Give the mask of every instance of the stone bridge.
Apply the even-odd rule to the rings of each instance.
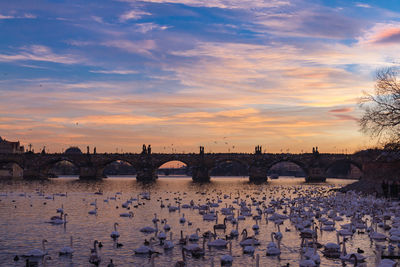
[[[187,165],[187,168],[191,170],[193,182],[206,182],[210,181],[210,170],[215,167],[220,163],[233,161],[241,163],[248,171],[249,175],[249,180],[253,182],[262,182],[267,180],[267,173],[270,168],[276,164],[282,162],[292,162],[299,166],[306,174],[305,178],[307,182],[325,181],[327,170],[334,164],[340,162],[345,162],[350,163],[357,167],[362,171],[365,160],[362,156],[355,154],[351,155],[345,154],[327,154],[319,153],[317,149],[313,149],[313,153],[293,154],[285,154],[261,153],[261,146],[256,146],[254,154],[240,153],[204,153],[204,147],[200,147],[200,154],[172,154],[152,153],[146,149],[140,154],[133,154],[129,153],[119,154],[98,154],[94,153],[78,154],[60,154],[32,153],[30,152],[22,154],[0,154],[0,167],[6,164],[14,163],[20,166],[23,170],[23,177],[29,179],[44,179],[48,177],[50,169],[57,163],[61,161],[69,161],[80,169],[80,179],[100,179],[104,177],[103,172],[105,167],[109,164],[116,161],[123,161],[129,163],[137,170],[137,181],[149,182],[158,179],[157,172],[158,168],[164,164],[171,161],[180,161]]]

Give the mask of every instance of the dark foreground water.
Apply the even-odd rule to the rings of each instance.
[[[157,243],[152,247],[160,253],[154,260],[154,266],[174,266],[175,262],[182,259],[181,247],[178,243],[181,231],[186,235],[191,235],[200,227],[200,234],[213,229],[214,221],[204,221],[198,209],[182,208],[175,212],[169,212],[167,205],[177,206],[187,204],[192,200],[195,205],[208,204],[212,210],[219,211],[226,206],[233,205],[235,218],[239,207],[235,202],[243,200],[250,206],[252,215],[258,215],[256,202],[252,202],[251,197],[260,203],[259,208],[265,210],[273,200],[282,198],[293,199],[301,195],[307,196],[315,193],[317,189],[328,189],[350,183],[355,181],[348,180],[328,179],[327,183],[315,184],[305,184],[302,178],[281,178],[262,185],[249,184],[247,178],[213,178],[211,183],[203,185],[192,183],[190,178],[161,178],[153,185],[144,185],[136,182],[135,178],[110,178],[95,182],[81,181],[75,178],[59,178],[44,182],[0,181],[0,266],[25,266],[25,259],[20,257],[19,261],[13,261],[14,255],[22,255],[35,248],[41,249],[42,238],[47,240],[46,250],[51,259],[47,260],[47,266],[92,266],[88,262],[94,239],[101,241],[103,246],[99,251],[102,261],[100,266],[106,266],[112,258],[116,266],[152,266],[148,256],[136,256],[133,251],[156,234],[144,234],[139,230],[145,226],[155,227],[152,221],[156,212],[158,218],[167,220],[173,234],[172,240],[176,247],[170,250],[165,250]],[[272,214],[264,214],[258,223],[260,229],[256,236],[262,245],[257,247],[254,255],[260,254],[260,266],[282,266],[288,263],[292,266],[299,266],[300,256],[300,242],[299,233],[288,219],[279,228],[283,234],[280,257],[266,256],[266,248],[271,239],[271,232],[279,231],[274,222],[265,219]],[[209,249],[206,244],[206,255],[198,260],[187,255],[187,266],[211,266],[212,258],[216,266],[220,266],[220,255],[229,254],[229,249]],[[375,256],[368,235],[356,235],[346,243],[348,252],[354,252],[359,248],[363,248],[368,263],[373,263]],[[255,256],[243,254],[239,237],[232,240],[233,266],[255,266]],[[67,215],[67,224],[55,225],[47,223],[62,205]],[[252,227],[256,223],[251,215],[244,220],[239,220],[239,233],[246,228],[250,236],[254,234]],[[73,244],[74,252],[72,257],[62,257],[57,254],[62,247],[69,245],[70,236],[73,236]],[[336,241],[336,232],[319,232],[318,241],[323,244]],[[321,252],[317,252],[321,255],[321,266],[342,266],[341,261],[324,258]],[[124,245],[117,248],[116,243],[110,236],[115,222],[119,224],[118,229],[120,236],[117,241]],[[237,226],[228,222],[225,234],[222,230],[217,230],[218,237],[224,238]],[[336,227],[349,222],[349,218],[342,214],[343,221],[337,222]],[[91,203],[97,201],[97,215],[87,214],[95,208]],[[150,200],[143,199],[138,195],[144,192],[150,193]],[[119,216],[124,213],[133,211],[133,218]],[[134,199],[127,208],[122,208],[122,204],[130,199]],[[218,216],[221,224],[224,217],[220,212]],[[162,231],[164,225],[159,222],[157,227]],[[186,223],[179,223],[184,214]],[[284,207],[275,211],[282,214]],[[102,191],[103,195],[93,194],[98,191]],[[161,208],[161,198],[166,208]],[[43,266],[43,261],[39,259],[39,266]],[[197,242],[202,248],[202,241]]]

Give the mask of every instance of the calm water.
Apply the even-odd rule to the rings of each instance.
[[[264,195],[266,206],[272,198],[295,197],[302,193],[306,194],[316,188],[330,188],[353,182],[348,180],[328,179],[327,183],[307,185],[302,178],[281,178],[262,185],[249,184],[247,178],[213,178],[210,184],[200,185],[192,183],[190,178],[161,178],[153,185],[144,185],[137,183],[135,178],[110,178],[94,182],[81,181],[73,178],[59,178],[44,182],[0,181],[0,266],[25,266],[25,260],[13,261],[14,256],[23,254],[34,248],[41,248],[41,242],[44,238],[48,240],[46,249],[51,257],[46,266],[91,266],[88,262],[94,239],[103,243],[100,253],[102,260],[101,266],[106,266],[112,257],[116,266],[151,266],[148,257],[134,255],[134,249],[140,247],[145,239],[150,239],[154,234],[145,234],[138,230],[145,226],[153,226],[152,220],[155,212],[160,219],[167,219],[172,228],[175,248],[166,252],[159,244],[153,247],[161,253],[155,260],[155,266],[174,266],[175,262],[181,259],[181,246],[177,244],[182,230],[186,236],[195,233],[196,228],[200,228],[202,233],[213,228],[214,222],[204,221],[197,209],[184,209],[174,212],[169,212],[167,207],[161,209],[159,199],[163,199],[165,205],[179,205],[175,202],[180,199],[181,204],[189,204],[192,199],[196,205],[211,202],[218,202],[217,195],[220,199],[219,207],[213,209],[219,210],[226,205],[231,205],[238,195],[250,205],[252,196],[261,202]],[[271,239],[270,234],[277,229],[274,223],[266,220],[264,214],[259,222],[260,230],[257,236],[261,243],[257,248],[255,254],[260,254],[260,266],[282,266],[289,262],[291,266],[297,266],[300,258],[299,249],[300,241],[299,234],[289,220],[285,220],[281,228],[283,235],[280,257],[266,257],[266,246]],[[374,262],[374,255],[370,247],[368,235],[355,235],[347,243],[347,252],[355,252],[358,247],[364,249],[367,262]],[[227,249],[206,249],[206,256],[197,260],[187,255],[188,266],[211,266],[211,257],[215,258],[215,266],[219,266],[219,256],[230,253]],[[243,255],[238,238],[232,241],[233,266],[255,266],[255,257]],[[150,192],[151,200],[140,199],[141,206],[134,200],[129,208],[134,214],[133,218],[121,218],[118,214],[129,211],[121,206],[127,199],[136,198],[141,192]],[[62,205],[67,215],[67,225],[54,225],[46,223]],[[69,237],[73,235],[75,252],[71,258],[58,256],[59,249],[69,244]],[[252,227],[255,223],[251,216],[239,223],[239,232],[246,227],[250,235],[254,234]],[[318,238],[319,243],[336,242],[335,232],[324,232]],[[118,241],[124,247],[117,248],[110,236],[115,222],[119,224],[118,230],[120,234]],[[341,261],[327,259],[321,255],[321,266],[341,266]],[[89,205],[97,199],[98,215],[89,215],[88,211],[93,210],[94,206]],[[67,196],[54,195],[54,200],[44,198],[54,194],[67,192]],[[237,227],[228,222],[226,234]],[[184,212],[187,221],[183,224],[178,222]],[[287,189],[295,186],[299,190],[287,192]],[[217,230],[220,236],[225,237],[223,230]],[[103,195],[93,194],[99,190],[103,191]],[[344,216],[345,220],[339,224],[348,223],[348,219]],[[116,200],[103,201],[116,196]],[[224,194],[232,197],[224,199]],[[253,206],[253,216],[257,212]],[[223,221],[221,213],[219,223]],[[164,226],[159,223],[159,230]],[[292,231],[285,232],[286,227]],[[238,204],[233,204],[236,209]],[[188,225],[189,220],[193,225]]]

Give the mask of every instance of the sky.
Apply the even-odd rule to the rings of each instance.
[[[0,1],[0,136],[11,141],[19,140],[25,147],[30,142],[37,151],[44,146],[51,152],[61,152],[71,146],[79,146],[83,151],[88,146],[97,148],[97,152],[140,152],[143,144],[151,144],[153,152],[197,152],[200,145],[205,146],[205,152],[253,152],[256,145],[262,145],[265,152],[309,152],[317,145],[320,152],[350,153],[376,145],[376,141],[360,133],[357,119],[363,114],[357,103],[364,92],[373,92],[375,73],[381,68],[398,66],[400,61],[400,3],[396,0],[353,1],[349,0],[176,0],[63,1],[19,0],[21,1]]]

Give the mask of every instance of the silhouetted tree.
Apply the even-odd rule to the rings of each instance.
[[[361,127],[361,131],[374,137],[378,137],[380,141],[388,145],[389,143],[391,147],[396,144],[400,144],[400,80],[399,69],[393,68],[388,68],[377,71],[376,76],[376,81],[374,94],[369,94],[365,93],[365,95],[360,101],[360,106],[365,111],[359,122]]]

